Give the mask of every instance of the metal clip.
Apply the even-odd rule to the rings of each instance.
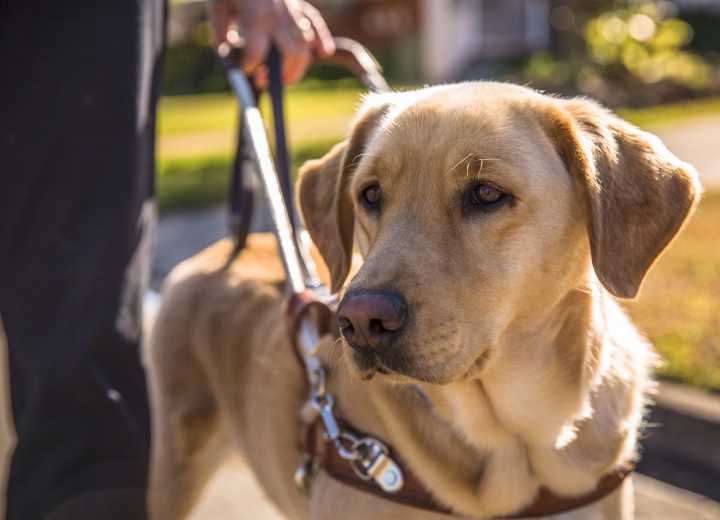
[[[311,388],[311,399],[320,398],[324,397],[326,390],[326,374],[324,369],[315,358],[312,358],[317,365],[311,369],[307,370]],[[305,362],[310,363],[310,359]]]
[[[296,487],[302,494],[307,495],[309,494],[313,478],[316,472],[316,462],[311,456],[306,454],[303,458],[303,460],[294,473],[293,478]]]
[[[340,429],[335,419],[333,412],[334,399],[333,399],[332,395],[326,395],[322,397],[315,397],[311,399],[312,406],[319,412],[326,434],[330,440],[334,442],[340,439],[341,433]]]
[[[303,412],[303,416],[310,416],[313,412],[319,415],[324,427],[326,437],[333,442],[339,456],[344,459],[349,461],[356,474],[365,481],[373,480],[384,492],[395,493],[402,489],[404,482],[404,477],[402,471],[396,462],[390,457],[388,448],[381,442],[371,437],[358,438],[349,432],[341,430],[335,418],[333,411],[334,401],[333,396],[324,393],[324,373],[320,371],[318,380],[319,388],[313,388],[311,397]],[[298,468],[295,477],[296,484],[302,489],[309,473],[304,464]],[[318,392],[320,388],[323,393]]]
[[[388,493],[395,493],[401,490],[404,484],[404,479],[402,471],[396,462],[389,456],[389,452],[386,446],[376,439],[370,437],[366,437],[358,440],[351,449],[359,454],[358,458],[352,462],[352,466],[357,475],[364,480],[372,480],[384,491]]]

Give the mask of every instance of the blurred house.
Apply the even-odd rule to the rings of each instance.
[[[717,0],[674,0],[674,3],[682,10],[711,12],[715,14],[720,14],[720,2]]]
[[[384,66],[386,76],[395,83],[446,82],[469,78],[489,78],[501,76],[510,67],[520,65],[525,57],[537,51],[548,50],[561,59],[576,55],[577,50],[585,47],[584,25],[590,15],[609,2],[588,2],[584,0],[310,0],[321,10],[334,34],[354,38],[371,48]],[[176,0],[172,5],[168,34],[170,44],[166,68],[166,92],[178,93],[224,89],[223,73],[218,70],[212,50],[207,47],[209,31],[205,22],[205,2],[201,0]],[[720,32],[716,30],[720,19],[720,0],[657,0],[663,7],[692,25],[694,36],[689,49],[720,62]]]
[[[398,61],[415,66],[399,72],[408,79],[419,79],[433,83],[454,80],[471,75],[480,75],[492,69],[492,64],[498,60],[526,55],[533,51],[546,48],[550,45],[549,0],[316,0],[315,4],[324,14],[331,28],[336,34],[355,38],[371,47],[394,66]],[[406,60],[393,60],[391,55],[398,52],[405,55]]]
[[[312,0],[313,4],[321,10],[334,34],[354,38],[371,48],[385,66],[389,76],[402,82],[424,81],[433,83],[455,80],[470,76],[490,75],[494,64],[503,59],[518,57],[549,46],[551,37],[549,18],[551,0]],[[198,31],[206,17],[204,1],[186,0],[173,4],[168,29],[169,43],[173,45],[197,39]]]

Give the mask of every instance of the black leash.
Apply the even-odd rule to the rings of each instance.
[[[235,247],[230,259],[234,259],[245,246],[251,223],[254,207],[253,184],[251,172],[245,172],[254,166],[254,158],[251,151],[247,149],[248,143],[245,135],[246,129],[241,123],[242,119],[242,108],[238,108],[238,114],[239,123],[237,130],[237,143],[235,155],[232,166],[229,193],[229,226],[231,233],[235,240]]]
[[[271,99],[275,144],[275,163],[284,197],[289,213],[294,233],[297,226],[297,216],[294,210],[293,190],[290,172],[291,166],[291,157],[287,140],[284,104],[284,86],[282,78],[282,59],[279,51],[274,44],[270,50],[268,58],[269,76],[269,86],[268,91]]]
[[[251,169],[256,167],[253,153],[249,146],[249,142],[245,134],[247,130],[242,123],[242,106],[238,112],[237,147],[232,167],[229,194],[229,227],[235,243],[229,262],[233,261],[245,246],[250,229],[254,208],[254,187]],[[273,45],[268,55],[267,64],[269,71],[269,83],[268,92],[271,100],[275,145],[275,163],[286,206],[290,212],[291,223],[295,232],[297,215],[294,211],[292,182],[290,172],[291,159],[287,139],[284,104],[284,86],[282,80],[282,59],[277,47]],[[254,88],[255,99],[259,102],[261,91]],[[236,57],[228,57],[229,61]]]

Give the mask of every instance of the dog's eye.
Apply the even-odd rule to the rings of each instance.
[[[382,192],[378,184],[374,184],[366,187],[361,191],[359,197],[360,201],[368,210],[375,211],[379,209],[382,198]]]
[[[469,214],[477,211],[482,212],[487,212],[495,210],[502,206],[505,202],[509,201],[510,195],[494,184],[489,182],[480,182],[470,187],[465,193],[463,197],[463,212]]]

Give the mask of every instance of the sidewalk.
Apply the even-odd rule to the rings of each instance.
[[[151,274],[151,285],[155,290],[159,289],[165,277],[176,264],[200,251],[220,239],[229,235],[228,224],[228,214],[225,205],[180,213],[176,213],[160,217],[155,238],[153,263]],[[267,210],[264,206],[264,200],[259,195],[255,204],[256,210],[252,221],[251,232],[268,231],[272,229],[271,219]]]
[[[698,171],[706,191],[713,189],[720,189],[720,116],[694,119],[651,131],[661,138],[668,148],[682,160],[693,164]]]
[[[221,469],[209,485],[189,520],[230,520],[234,518],[241,520],[284,520],[275,508],[265,500],[250,471],[239,460],[234,460]],[[687,492],[642,475],[636,474],[634,478],[636,501],[636,520],[720,520],[720,505],[695,494]]]

